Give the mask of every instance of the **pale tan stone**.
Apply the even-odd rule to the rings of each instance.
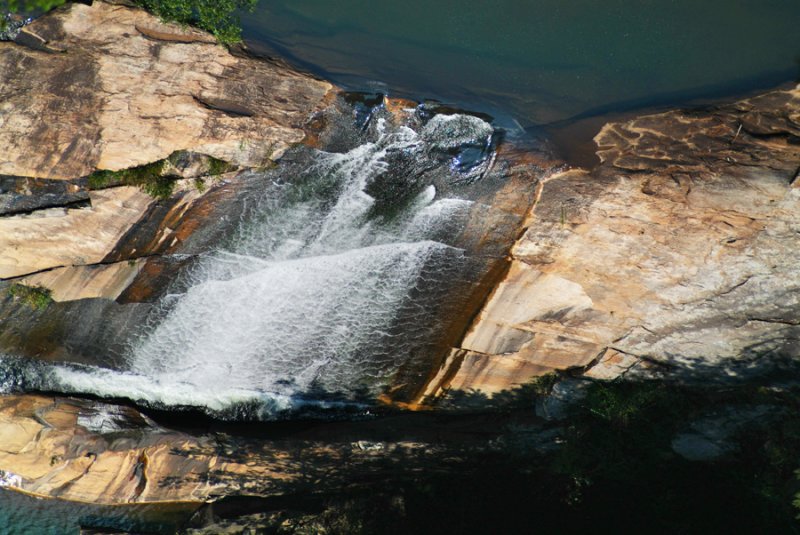
[[[3,149],[0,173],[19,176],[66,179],[85,176],[97,168],[116,170],[160,160],[181,149],[202,152],[242,166],[259,166],[279,157],[287,147],[304,139],[303,125],[332,88],[331,84],[271,63],[240,55],[235,56],[205,33],[162,22],[142,10],[98,1],[88,5],[75,3],[39,19],[24,30],[51,49],[66,50],[64,54],[49,54],[7,41],[0,44],[0,145]]]
[[[587,377],[609,381],[626,374],[653,373],[664,363],[671,374],[748,374],[770,356],[800,358],[800,347],[795,342],[800,333],[800,193],[796,185],[800,159],[800,147],[792,141],[800,134],[800,86],[702,113],[669,112],[606,125],[596,137],[602,164],[593,170],[567,169],[543,178],[535,205],[527,218],[527,230],[512,249],[512,266],[423,396],[434,396],[448,388],[489,393],[517,387],[545,369],[584,369]]]
[[[641,362],[638,358],[612,349],[608,349],[595,365],[590,368],[584,375],[586,377],[599,380],[612,380],[621,376],[633,367]]]
[[[18,282],[30,286],[42,286],[51,290],[53,301],[68,301],[91,298],[102,298],[114,300],[126,289],[139,273],[144,261],[143,259],[129,261],[105,265],[65,267],[58,268],[19,279]]]
[[[8,278],[62,266],[79,266],[98,263],[107,255],[129,228],[143,216],[153,199],[135,187],[120,187],[90,192],[91,207],[75,209],[60,208],[36,211],[31,214],[0,218],[0,278]]]
[[[0,397],[0,468],[4,475],[0,484],[12,489],[47,497],[100,504],[172,502],[201,502],[228,495],[272,496],[294,491],[314,481],[314,487],[330,484],[336,488],[336,473],[345,468],[370,472],[373,462],[382,465],[387,454],[417,452],[423,456],[436,448],[428,444],[406,441],[379,444],[365,448],[358,444],[321,442],[298,439],[290,442],[228,437],[220,432],[209,435],[193,435],[162,428],[134,409],[92,401],[35,395],[7,395]],[[103,415],[112,415],[115,423],[106,429]]]

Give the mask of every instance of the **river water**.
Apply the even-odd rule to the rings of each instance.
[[[96,529],[98,533],[175,533],[188,519],[198,506],[194,504],[107,506],[101,506],[56,500],[49,500],[20,494],[0,488],[0,532],[4,535],[77,535],[81,529]]]
[[[702,97],[723,97],[796,79],[800,76],[800,42],[797,38],[800,4],[797,0],[571,0],[499,0],[492,2],[464,0],[385,2],[306,0],[273,0],[261,3],[254,14],[243,16],[244,37],[251,42],[354,89],[374,88],[417,99],[434,98],[495,115],[505,126],[546,124],[585,115],[660,105],[672,105]]]

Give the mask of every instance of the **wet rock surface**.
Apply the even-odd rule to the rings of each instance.
[[[544,149],[500,141],[476,117],[462,116],[453,124],[415,103],[376,96],[335,95],[331,85],[237,51],[233,55],[199,32],[161,23],[140,11],[96,1],[92,6],[73,4],[24,28],[15,43],[0,43],[0,122],[0,238],[0,336],[0,350],[36,359],[123,368],[133,326],[146,325],[159,299],[182,285],[181,276],[230,233],[254,196],[277,178],[269,169],[300,170],[313,149],[298,142],[342,154],[384,124],[415,129],[434,142],[426,154],[397,152],[389,157],[398,170],[414,172],[420,189],[433,183],[439,192],[460,191],[475,201],[467,225],[452,241],[470,255],[475,277],[441,300],[438,345],[398,370],[382,401],[416,409],[454,393],[485,409],[522,401],[532,417],[561,420],[594,380],[655,377],[724,381],[765,373],[800,357],[800,270],[795,259],[800,242],[800,87],[713,109],[670,112],[607,125],[596,137],[601,164],[592,170],[567,168]],[[413,423],[414,433],[340,432],[338,443],[320,431],[289,441],[166,429],[130,407],[39,395],[0,397],[1,484],[40,495],[100,503],[206,500],[226,495],[300,493],[375,475],[378,464],[404,463],[424,471],[431,456],[443,454],[441,422]],[[96,169],[120,169],[169,158],[176,189],[168,199],[155,200],[137,187],[116,184],[91,190],[85,177]],[[674,450],[688,458],[709,459],[724,454],[729,424],[708,420],[675,437]],[[412,197],[398,188],[398,171],[387,170],[369,187],[383,211]],[[51,290],[52,304],[32,310],[7,292],[14,283]],[[582,378],[559,383],[539,403],[525,386],[551,372],[569,372]],[[558,440],[558,431],[542,429],[531,423],[526,447],[548,452]],[[492,416],[453,432],[458,443],[496,424]],[[432,178],[431,169],[445,162],[464,179],[458,184]],[[444,141],[439,137],[450,128],[478,133]],[[232,166],[211,172],[217,160]],[[510,236],[521,235],[509,253]]]
[[[363,190],[376,201],[367,218],[390,220],[426,191],[471,200],[466,226],[445,239],[467,254],[465,271],[442,282],[439,273],[419,283],[413,295],[431,294],[425,307],[436,307],[443,321],[414,327],[436,347],[414,352],[398,372],[387,401],[409,402],[426,383],[434,360],[462,335],[464,326],[490,290],[489,282],[503,269],[507,251],[533,197],[538,176],[555,163],[545,149],[530,149],[523,160],[515,157],[526,149],[518,147],[497,155],[495,133],[481,118],[449,112],[440,116],[417,103],[353,94],[326,97],[326,107],[319,109],[309,104],[304,123],[312,147],[296,145],[266,167],[247,168],[245,160],[229,162],[192,150],[173,150],[163,161],[162,174],[175,180],[174,192],[167,198],[155,199],[114,175],[87,193],[79,187],[91,186],[93,178],[65,181],[89,197],[89,205],[36,211],[2,219],[10,245],[0,255],[7,282],[0,282],[5,297],[0,312],[5,328],[0,335],[0,351],[51,362],[68,362],[124,369],[131,347],[141,335],[142,328],[161,313],[159,302],[165,295],[186,292],[185,276],[207,255],[232,236],[242,218],[249,217],[266,189],[284,188],[313,169],[318,147],[329,153],[346,153],[383,137],[386,130],[419,137],[419,142],[406,149],[386,152],[384,170]],[[46,288],[54,301],[43,310],[33,310],[9,295],[14,284]],[[409,301],[404,312],[408,319],[420,305]],[[204,107],[221,108],[221,101],[204,101]],[[401,317],[391,329],[408,330]]]
[[[451,463],[461,458],[464,447],[488,448],[487,438],[502,435],[508,422],[517,420],[528,422],[532,438],[546,448],[557,436],[518,416],[487,419],[482,416],[444,419],[398,415],[352,422],[308,422],[282,426],[277,424],[263,433],[236,434],[236,429],[202,431],[202,420],[198,421],[196,413],[187,412],[185,417],[169,416],[172,425],[181,421],[187,428],[186,432],[170,429],[128,406],[74,398],[37,395],[7,395],[0,398],[0,470],[4,476],[2,486],[42,496],[102,504],[142,503],[172,501],[202,502],[227,496],[270,496],[323,494],[351,484],[368,485],[383,472],[392,473],[398,462],[411,474],[437,463],[436,459],[447,452]]]
[[[0,278],[17,277],[49,269],[112,262],[105,259],[132,227],[157,209],[148,196],[129,187],[113,187],[97,192],[98,186],[85,178],[96,170],[121,170],[171,158],[164,172],[176,180],[188,179],[175,188],[180,199],[168,207],[183,210],[198,197],[189,179],[226,173],[242,166],[267,165],[290,146],[305,139],[304,126],[310,115],[320,108],[333,86],[285,67],[250,57],[245,49],[236,49],[236,54],[217,44],[209,34],[172,24],[167,24],[139,9],[98,1],[90,4],[69,3],[23,27],[14,41],[0,42],[0,147]],[[250,111],[244,114],[229,111],[246,105]],[[151,254],[140,246],[134,257]],[[113,181],[101,187],[121,185]],[[152,239],[167,239],[162,233]]]

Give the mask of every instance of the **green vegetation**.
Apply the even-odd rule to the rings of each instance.
[[[224,160],[208,156],[195,154],[184,151],[177,151],[166,159],[157,161],[149,164],[116,171],[104,170],[98,170],[87,177],[89,189],[100,189],[123,185],[139,186],[146,193],[157,199],[169,199],[174,191],[175,181],[188,166],[195,165],[191,162],[198,157],[204,159],[207,169],[204,176],[215,177],[237,168]],[[195,188],[202,193],[207,187],[204,177],[198,177],[194,179]]]
[[[270,502],[262,530],[269,533],[385,534],[428,533],[532,533],[584,534],[589,533],[703,534],[716,533],[767,533],[800,534],[800,523],[794,518],[800,505],[800,473],[794,474],[800,464],[800,385],[765,388],[749,385],[720,386],[667,384],[660,382],[591,384],[565,420],[543,423],[531,413],[537,385],[549,390],[543,379],[522,390],[528,407],[454,416],[441,414],[435,419],[439,441],[421,453],[401,448],[386,453],[385,463],[366,472],[331,470],[325,476],[351,482],[326,492],[313,477],[293,495],[310,501],[293,500],[288,509],[278,512]],[[719,458],[692,461],[680,456],[672,446],[677,435],[698,430],[698,422],[730,418],[736,423],[727,439],[731,447]],[[746,416],[758,407],[758,416]]]
[[[238,18],[234,13],[238,10],[252,11],[258,0],[134,0],[135,3],[164,20],[194,26],[212,33],[221,42],[227,44],[238,43],[241,39],[241,30]],[[23,12],[45,12],[66,2],[64,0],[0,0],[0,12],[14,13]]]
[[[487,397],[478,392],[451,393],[450,404],[460,409],[483,411],[494,410],[495,419],[507,418],[500,436],[491,439],[491,448],[465,446],[449,459],[463,458],[458,466],[444,469],[443,456],[437,457],[441,476],[431,470],[426,477],[398,483],[396,494],[404,497],[406,508],[403,524],[409,532],[524,533],[526,526],[535,525],[544,533],[729,533],[800,533],[800,457],[800,385],[788,381],[775,388],[751,384],[727,385],[683,385],[659,381],[591,383],[582,399],[575,401],[564,420],[542,423],[533,416],[536,400],[552,389],[552,377],[545,376],[512,392]],[[694,461],[684,458],[673,447],[676,436],[723,428],[728,435],[718,439],[726,446],[718,458]],[[388,532],[385,523],[368,533]],[[558,439],[548,442],[549,433],[557,433]],[[351,517],[342,504],[341,515]],[[382,488],[392,488],[388,477]],[[761,410],[761,416],[747,416]]]
[[[662,401],[663,393],[658,387],[639,388],[637,384],[633,386],[595,383],[589,391],[585,400],[584,409],[589,411],[592,415],[601,419],[616,427],[628,427],[632,421],[647,413],[651,407]]]
[[[208,168],[208,176],[216,176],[220,175],[229,171],[233,168],[229,163],[223,160],[213,157],[209,157]]]
[[[90,189],[99,189],[119,185],[127,185],[138,186],[145,192],[155,198],[162,199],[167,199],[172,195],[175,183],[172,178],[162,174],[165,163],[164,159],[152,163],[117,171],[101,170],[95,172],[88,177],[88,185]]]
[[[12,13],[25,12],[47,11],[65,3],[67,0],[0,0],[0,12]]]
[[[559,375],[553,371],[544,375],[537,377],[530,381],[529,385],[531,388],[534,395],[538,397],[542,397],[550,394],[553,388],[558,381]]]
[[[29,286],[17,283],[8,286],[7,294],[15,299],[20,301],[34,310],[42,310],[48,307],[53,301],[51,290],[40,285],[34,286]]]
[[[212,33],[221,43],[232,44],[241,41],[241,30],[238,19],[234,13],[238,10],[245,10],[252,11],[258,0],[136,0],[136,3],[165,20],[177,22],[194,26]]]

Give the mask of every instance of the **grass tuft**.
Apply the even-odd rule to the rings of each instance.
[[[221,43],[231,45],[241,41],[241,26],[236,11],[252,11],[258,0],[133,0],[136,4],[159,17],[166,22],[176,22],[182,24],[194,26],[213,34]],[[45,12],[66,2],[64,0],[0,0],[0,10],[11,13],[24,12]]]

